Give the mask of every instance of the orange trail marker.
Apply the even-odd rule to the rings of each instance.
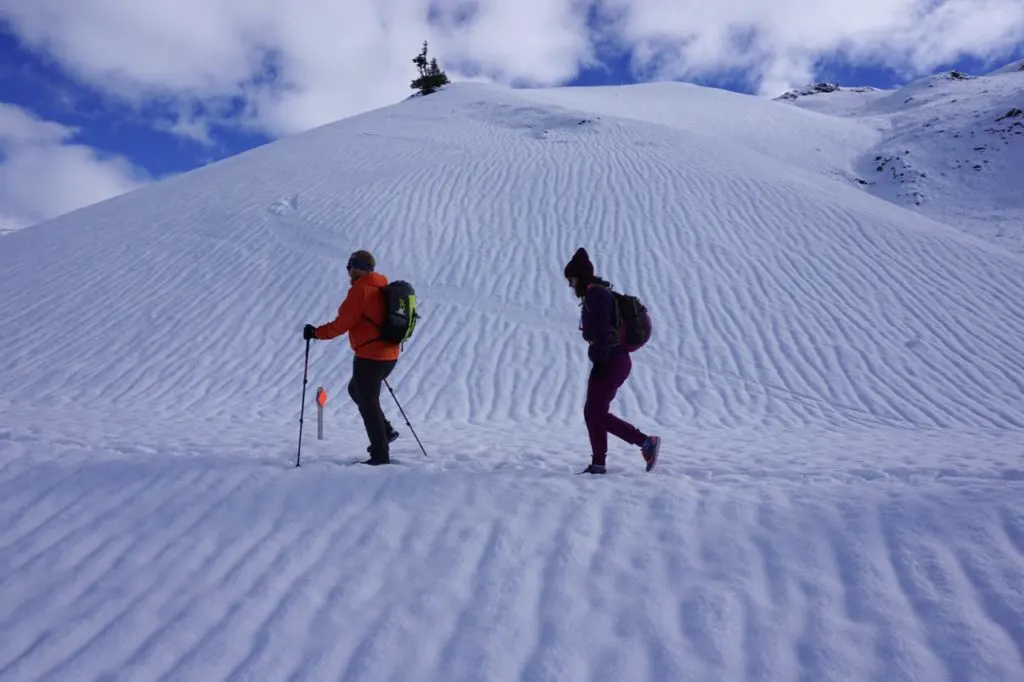
[[[316,396],[318,423],[318,440],[323,440],[323,409],[327,401],[327,394],[324,388],[322,386],[318,388]]]

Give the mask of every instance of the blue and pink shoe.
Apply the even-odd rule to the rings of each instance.
[[[661,443],[660,437],[656,436],[649,436],[641,446],[641,451],[646,464],[646,471],[649,472],[654,468],[657,462]]]

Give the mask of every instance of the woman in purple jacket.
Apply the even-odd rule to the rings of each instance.
[[[581,330],[583,337],[589,344],[588,356],[592,363],[584,414],[592,450],[591,464],[581,473],[606,474],[606,458],[609,434],[640,448],[648,472],[654,467],[657,461],[660,445],[660,437],[645,434],[631,424],[610,413],[610,405],[618,390],[629,376],[632,365],[629,352],[620,341],[620,331],[615,326],[615,304],[609,283],[594,275],[594,268],[585,249],[579,248],[565,267],[564,274],[575,294],[582,302]]]

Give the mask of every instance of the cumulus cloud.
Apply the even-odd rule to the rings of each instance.
[[[762,94],[774,95],[790,87],[812,81],[818,62],[840,58],[890,69],[908,78],[925,73],[966,56],[984,60],[1011,53],[1024,33],[1024,4],[1019,0],[817,0],[775,0],[766,3],[749,0],[718,0],[712,3],[665,0],[603,0],[603,11],[617,17],[619,44],[634,51],[635,68],[652,70],[655,77],[680,78],[705,77],[726,71],[743,71]]]
[[[6,19],[26,44],[49,53],[77,78],[113,96],[141,105],[153,98],[174,98],[186,103],[164,128],[201,140],[208,139],[209,124],[224,122],[213,112],[209,121],[189,114],[192,102],[203,102],[205,112],[229,111],[231,119],[275,135],[292,133],[394,102],[410,94],[411,60],[425,38],[451,77],[482,76],[517,85],[557,85],[571,79],[583,68],[596,64],[598,47],[614,46],[631,54],[634,71],[642,78],[709,78],[722,73],[743,74],[752,86],[766,96],[813,79],[817,63],[839,56],[888,67],[909,78],[965,56],[985,59],[1009,54],[1024,34],[1024,3],[1018,0],[772,0],[401,0],[148,0],[0,0],[0,19]]]
[[[18,106],[0,103],[0,233],[22,228],[143,186],[147,180],[131,163],[120,157],[105,157],[90,147],[69,143],[76,130],[55,122],[43,121]]]
[[[6,19],[26,45],[49,53],[77,78],[91,86],[140,106],[150,98],[174,97],[209,101],[243,99],[245,120],[272,134],[288,134],[391,103],[411,94],[408,84],[416,74],[411,61],[425,39],[451,76],[458,76],[457,62],[494,79],[530,85],[557,84],[571,77],[590,54],[585,13],[571,0],[490,0],[478,3],[459,0],[308,0],[298,4],[281,0],[81,0],[71,3],[61,0],[0,0],[0,19]],[[190,120],[178,127],[176,120],[169,127],[195,137],[203,121]]]

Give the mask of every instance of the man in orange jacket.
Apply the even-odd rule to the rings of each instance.
[[[383,413],[380,403],[380,392],[383,383],[395,367],[400,354],[400,345],[378,340],[378,330],[384,319],[385,310],[383,295],[380,289],[388,284],[388,279],[375,271],[375,259],[369,251],[361,250],[351,254],[347,265],[351,286],[333,321],[320,326],[305,325],[303,339],[331,340],[348,332],[350,344],[355,353],[352,378],[348,386],[349,395],[357,405],[370,441],[368,451],[371,457],[363,463],[377,465],[390,463],[389,444],[399,436]]]

